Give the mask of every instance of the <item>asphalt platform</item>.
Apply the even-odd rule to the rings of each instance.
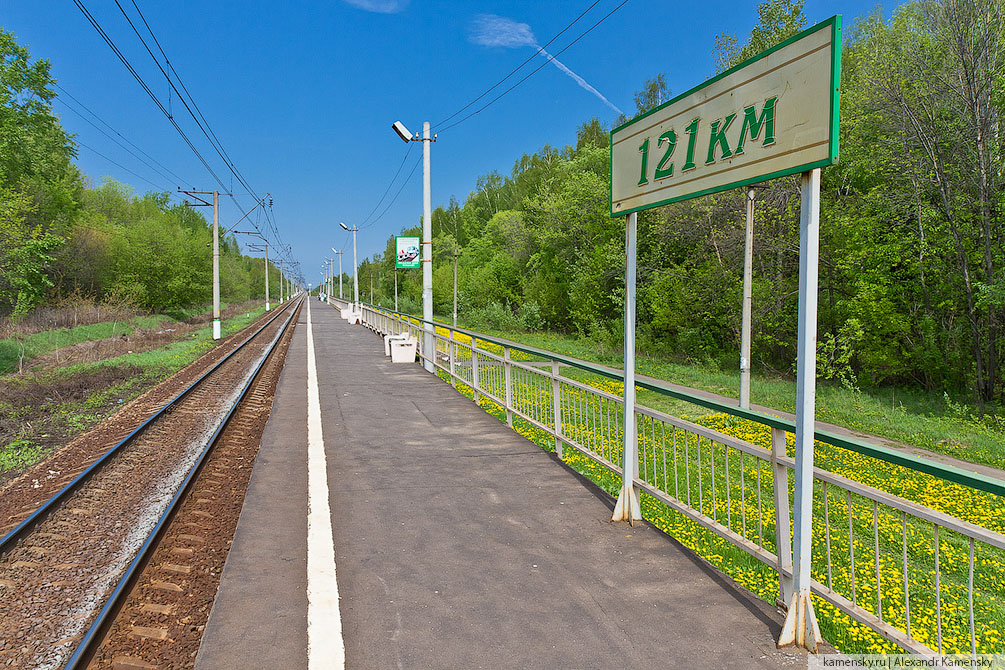
[[[783,617],[652,526],[610,522],[613,499],[416,364],[391,364],[376,334],[340,319],[337,310],[312,298],[311,309],[342,622],[327,622],[327,631],[344,639],[345,667],[352,669],[583,668],[806,668],[804,652],[774,648]],[[197,670],[307,668],[307,309],[301,314],[251,480],[250,489],[195,666]]]

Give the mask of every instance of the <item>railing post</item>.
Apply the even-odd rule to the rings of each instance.
[[[479,382],[478,369],[477,344],[477,338],[473,337],[471,347],[472,352],[471,356],[472,362],[472,381],[474,394],[474,398],[476,405],[480,404]]]
[[[772,449],[771,456],[773,479],[776,537],[777,568],[779,576],[780,598],[778,604],[786,608],[792,596],[792,565],[788,475],[788,467],[779,460],[786,455],[786,434],[783,429],[771,427]]]
[[[452,328],[449,332],[450,333],[449,348],[450,380],[452,385],[456,390],[457,382],[456,384],[455,362],[457,346],[456,347],[455,332]]]
[[[562,432],[561,409],[561,392],[559,378],[559,365],[558,361],[553,360],[551,365],[552,379],[552,386],[554,426],[555,438],[554,444],[556,453],[561,459],[563,456],[563,446],[561,438]]]
[[[506,421],[508,426],[512,428],[513,424],[512,401],[512,393],[510,355],[510,351],[509,347],[504,347],[504,359],[503,363],[504,367],[505,387],[505,399]]]

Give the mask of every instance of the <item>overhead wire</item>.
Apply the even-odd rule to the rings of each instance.
[[[598,4],[601,0],[594,0],[586,9],[547,42],[539,47],[534,53],[512,70],[505,76],[478,96],[446,118],[436,123],[431,129],[435,129],[455,117],[462,112],[467,109],[503,83],[539,55],[558,38],[578,22]]]
[[[387,212],[397,199],[404,188],[411,180],[421,160],[421,155],[413,165],[411,170],[408,175],[402,183],[395,195],[382,212],[365,226],[360,226],[360,229],[368,228],[378,222]]]
[[[96,31],[136,80],[162,113],[169,121],[191,150],[222,189],[226,191],[226,186],[185,132],[178,124],[171,113],[167,110],[142,77],[108,35],[82,2],[81,0],[72,0],[75,4]]]
[[[501,85],[538,56],[545,53],[545,49],[574,26],[601,1],[595,0],[566,26],[504,77],[466,104],[434,125],[431,129],[439,129],[440,133],[455,127],[484,110],[521,84],[588,34],[621,8],[629,0],[624,0],[554,55],[549,54],[547,60],[524,77],[483,106],[459,120],[445,127],[440,127],[475,104]],[[383,217],[413,174],[418,161],[392,200],[376,219],[370,220],[391,189],[407,158],[407,151],[405,156],[377,204],[366,218],[359,228],[371,226]]]
[[[257,199],[257,195],[230,157],[219,140],[178,75],[145,18],[134,0],[133,5],[164,58],[168,66],[172,71],[188,97],[182,95],[151,49],[131,18],[118,0],[114,0],[116,5],[151,58],[196,124],[228,169],[251,194]],[[282,240],[277,227],[268,213],[266,218],[269,223],[273,233],[279,241],[279,246],[282,246]],[[243,208],[231,192],[232,190],[224,187],[232,201],[243,211]],[[198,112],[198,117],[193,110],[193,106]],[[256,228],[261,234],[261,229],[256,224]]]
[[[371,211],[359,225],[362,226],[366,224],[377,210],[386,197],[393,185],[397,177],[405,163],[412,148],[412,142],[409,142],[402,160],[380,199]]]
[[[158,185],[119,163],[93,148],[83,143],[78,140],[74,140],[74,143],[92,152],[123,170],[144,181],[160,191],[165,191],[170,192],[170,189],[166,189]]]
[[[93,127],[125,151],[141,162],[154,172],[164,179],[171,181],[171,179],[163,172],[152,165],[87,118],[71,106],[57,98],[67,109],[80,117],[85,122]],[[130,170],[126,170],[132,174],[140,178],[159,189],[162,187]],[[97,151],[74,138],[73,141],[80,146],[84,146],[93,152],[98,153]],[[168,192],[174,194],[170,189],[162,189]],[[114,163],[120,167],[125,168],[117,163]]]
[[[81,0],[74,0],[75,4],[96,31],[136,80],[162,113],[168,120],[221,188],[231,199],[243,215],[248,213],[229,190],[227,186],[178,123],[171,112],[164,105],[139,73],[93,16]],[[189,98],[188,102],[179,92],[123,8],[116,0],[117,5],[149,54],[198,126],[228,169],[251,194],[257,197],[255,191],[246,181],[223,147],[186,89],[172,66],[171,69]],[[272,231],[278,241],[277,248],[285,247],[274,220],[274,213],[270,208],[265,214]],[[134,0],[133,4],[139,13],[158,48],[168,61],[167,57]],[[198,116],[202,118],[202,123],[189,106],[190,101],[197,110]]]
[[[179,184],[187,181],[179,177],[176,173],[138,146],[123,135],[58,83],[52,83],[62,94],[55,99],[105,135],[117,143],[118,142],[77,110],[63,99],[63,95],[67,97],[107,128],[113,133],[164,171],[156,168],[152,165],[147,164],[151,169],[169,181],[171,181],[170,174]],[[147,162],[135,154],[129,149],[120,144],[121,147],[142,162]]]

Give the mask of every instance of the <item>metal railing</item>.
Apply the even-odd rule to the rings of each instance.
[[[1005,534],[821,468],[814,468],[812,592],[822,600],[909,652],[929,656],[948,653],[988,653],[1005,648],[997,627],[1005,616]],[[637,386],[727,415],[770,437],[770,448],[644,406],[636,406],[639,470],[636,485],[651,497],[777,572],[780,605],[788,602],[791,594],[791,504],[793,459],[785,451],[796,430],[791,421],[703,398],[640,379]],[[422,351],[424,323],[421,319],[362,304],[363,324],[381,334],[407,333],[419,340],[419,356],[430,361],[454,386],[467,388],[477,402],[497,405],[511,427],[516,419],[546,434],[560,456],[568,446],[619,478],[624,447],[622,397],[592,384],[561,375],[563,365],[618,382],[621,373],[574,359],[435,323],[435,352]],[[986,506],[988,525],[1005,516],[1005,481],[818,430],[817,442],[921,474],[922,486],[942,486],[944,495],[964,496],[970,506]]]

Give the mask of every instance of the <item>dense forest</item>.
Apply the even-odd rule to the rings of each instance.
[[[856,387],[895,384],[970,395],[981,411],[1002,401],[1005,292],[1003,236],[1005,104],[1005,11],[1001,0],[922,0],[902,5],[889,21],[877,14],[845,22],[842,58],[840,162],[822,172],[818,376]],[[587,336],[617,348],[623,335],[624,220],[609,217],[609,130],[595,118],[580,124],[575,146],[545,147],[518,160],[509,175],[486,174],[462,204],[453,199],[433,212],[434,310],[441,316],[452,312],[454,251],[457,247],[460,320],[476,327],[550,329]],[[652,354],[738,366],[744,235],[744,192],[739,190],[645,211],[639,215],[638,338],[640,349]],[[763,372],[788,373],[794,369],[797,306],[799,182],[793,177],[767,183],[757,190],[753,274],[753,364]],[[801,0],[775,0],[759,4],[760,22],[743,42],[726,33],[711,45],[720,72],[806,28]],[[372,276],[375,302],[394,304],[394,238],[383,253],[360,265],[361,296],[368,300]],[[658,73],[634,97],[640,114],[673,97]],[[420,313],[420,273],[399,271],[399,307]],[[418,225],[402,233],[420,234]]]
[[[54,84],[48,60],[33,60],[27,48],[18,44],[13,34],[0,28],[0,314],[16,320],[44,302],[74,295],[156,311],[178,309],[207,303],[212,300],[211,228],[203,214],[180,203],[170,204],[170,193],[133,194],[131,187],[107,180],[97,186],[90,185],[72,162],[76,155],[75,143],[53,114]],[[239,302],[264,295],[265,265],[262,259],[243,256],[233,236],[221,238],[221,293],[223,300]],[[278,297],[278,269],[271,267],[270,293]]]
[[[1005,203],[1005,0],[916,0],[900,6],[889,21],[879,14],[845,20],[842,55],[840,162],[822,172],[818,375],[855,387],[895,384],[969,395],[981,411],[1002,405],[1005,287],[1002,214]],[[0,311],[18,317],[49,298],[76,292],[160,310],[209,300],[208,225],[199,213],[168,201],[167,194],[133,195],[128,187],[111,182],[89,187],[73,164],[74,145],[52,113],[53,88],[47,61],[32,59],[11,34],[0,29]],[[609,130],[596,117],[579,124],[575,145],[542,148],[517,160],[509,174],[486,173],[461,203],[454,198],[433,212],[435,313],[444,317],[452,311],[454,252],[459,252],[459,310],[462,321],[476,327],[542,329],[578,334],[617,349],[623,334],[624,220],[609,217]],[[744,193],[738,190],[646,211],[639,215],[638,342],[645,353],[737,367],[743,257]],[[794,369],[798,275],[798,178],[770,181],[757,190],[753,274],[753,365],[763,372],[787,374]],[[759,23],[747,36],[719,35],[710,46],[720,72],[807,28],[801,0],[768,0],[758,5]],[[223,245],[223,295],[232,301],[262,294],[262,261],[241,256],[232,238]],[[360,264],[360,289],[363,300],[394,304],[394,236],[383,252]],[[634,98],[640,114],[674,97],[663,75],[655,71]],[[417,271],[398,271],[401,311],[420,312],[421,277]],[[418,235],[419,224],[400,232]]]

